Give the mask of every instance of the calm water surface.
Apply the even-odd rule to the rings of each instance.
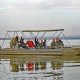
[[[28,70],[28,67],[27,69],[25,64],[24,63],[24,68],[25,70],[23,71],[19,70],[20,71],[15,72],[15,70],[13,73],[11,63],[9,59],[7,60],[3,59],[1,60],[0,61],[0,80],[80,80],[80,63],[70,62],[63,62],[63,64],[61,68],[53,70],[52,66],[51,65],[51,61],[46,61],[46,68],[42,70],[43,69],[33,70]],[[60,75],[56,75],[56,73],[62,73]],[[55,75],[52,73],[50,72],[54,72],[55,74]],[[38,67],[40,68],[40,64]],[[20,69],[20,65],[19,68]]]

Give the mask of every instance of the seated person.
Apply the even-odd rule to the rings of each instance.
[[[36,49],[40,48],[40,44],[39,40],[35,37],[35,47]]]
[[[62,48],[64,45],[62,40],[58,38],[54,39],[53,40],[51,43],[51,48]]]
[[[26,43],[27,46],[28,44],[28,48],[34,48],[35,46],[33,41],[32,40],[28,40]]]
[[[18,42],[18,36],[14,37],[10,40],[10,48],[15,48],[15,47]]]
[[[46,48],[46,38],[43,43],[43,39],[42,41],[41,39],[40,48]]]
[[[51,43],[51,48],[55,48],[56,45],[55,40],[54,38],[53,41]]]
[[[43,40],[41,40],[40,47],[41,48],[43,48]]]
[[[25,43],[23,38],[21,36],[19,47],[25,48],[26,50],[27,47]]]

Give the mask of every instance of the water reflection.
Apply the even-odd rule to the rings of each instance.
[[[22,58],[18,59],[16,58],[12,58],[14,59],[1,59],[0,62],[0,80],[80,80],[80,63],[78,62],[72,62],[68,61],[70,62],[56,61],[33,61]]]
[[[1,80],[63,80],[63,73],[62,69],[63,63],[62,61],[33,61],[20,58],[22,59],[13,58],[15,59],[1,59],[0,62],[0,73],[1,75],[0,76]]]

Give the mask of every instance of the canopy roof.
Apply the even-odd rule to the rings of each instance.
[[[21,30],[23,31],[18,30],[8,31],[6,32],[46,32],[59,31],[64,31],[64,29],[54,29],[50,30]]]
[[[57,31],[63,31],[65,29],[53,29],[51,30],[22,30],[22,32],[46,32]]]

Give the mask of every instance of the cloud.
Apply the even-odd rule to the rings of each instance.
[[[64,7],[73,8],[71,7],[75,8],[73,7],[78,8],[80,7],[80,0],[33,0],[35,1],[31,0],[30,1],[24,0],[18,0],[20,1],[16,1],[18,2],[13,4],[15,8],[16,5],[16,8],[21,8],[25,9],[23,8],[28,9],[46,9],[58,7]]]
[[[68,8],[80,8],[80,0],[0,0],[0,10],[5,9],[13,10],[11,9],[16,10],[21,10],[26,9],[24,10],[31,9],[44,9],[57,8],[63,7],[63,8],[67,7]]]
[[[15,5],[13,6],[17,8],[30,9],[47,9],[55,7],[62,7],[70,5],[69,3],[71,2],[68,0],[69,1],[65,0],[59,0],[61,1],[57,0],[46,0],[34,2],[32,1],[33,2],[29,1],[21,0],[17,3],[12,5]]]
[[[57,28],[61,28],[61,25],[63,29],[64,27],[67,34],[71,34],[73,33],[69,33],[72,31],[75,32],[75,31],[72,30],[72,28],[78,26],[79,29],[80,25],[80,10],[78,9],[70,9],[71,8],[79,8],[80,2],[80,0],[0,0],[0,28],[2,33],[7,30],[18,29],[43,29],[43,25],[45,30],[46,28],[46,27],[50,29]],[[76,34],[78,33],[76,29],[76,33]],[[67,8],[68,8],[68,9],[64,9]],[[67,30],[68,28],[69,30]],[[70,30],[70,32],[68,31]]]

